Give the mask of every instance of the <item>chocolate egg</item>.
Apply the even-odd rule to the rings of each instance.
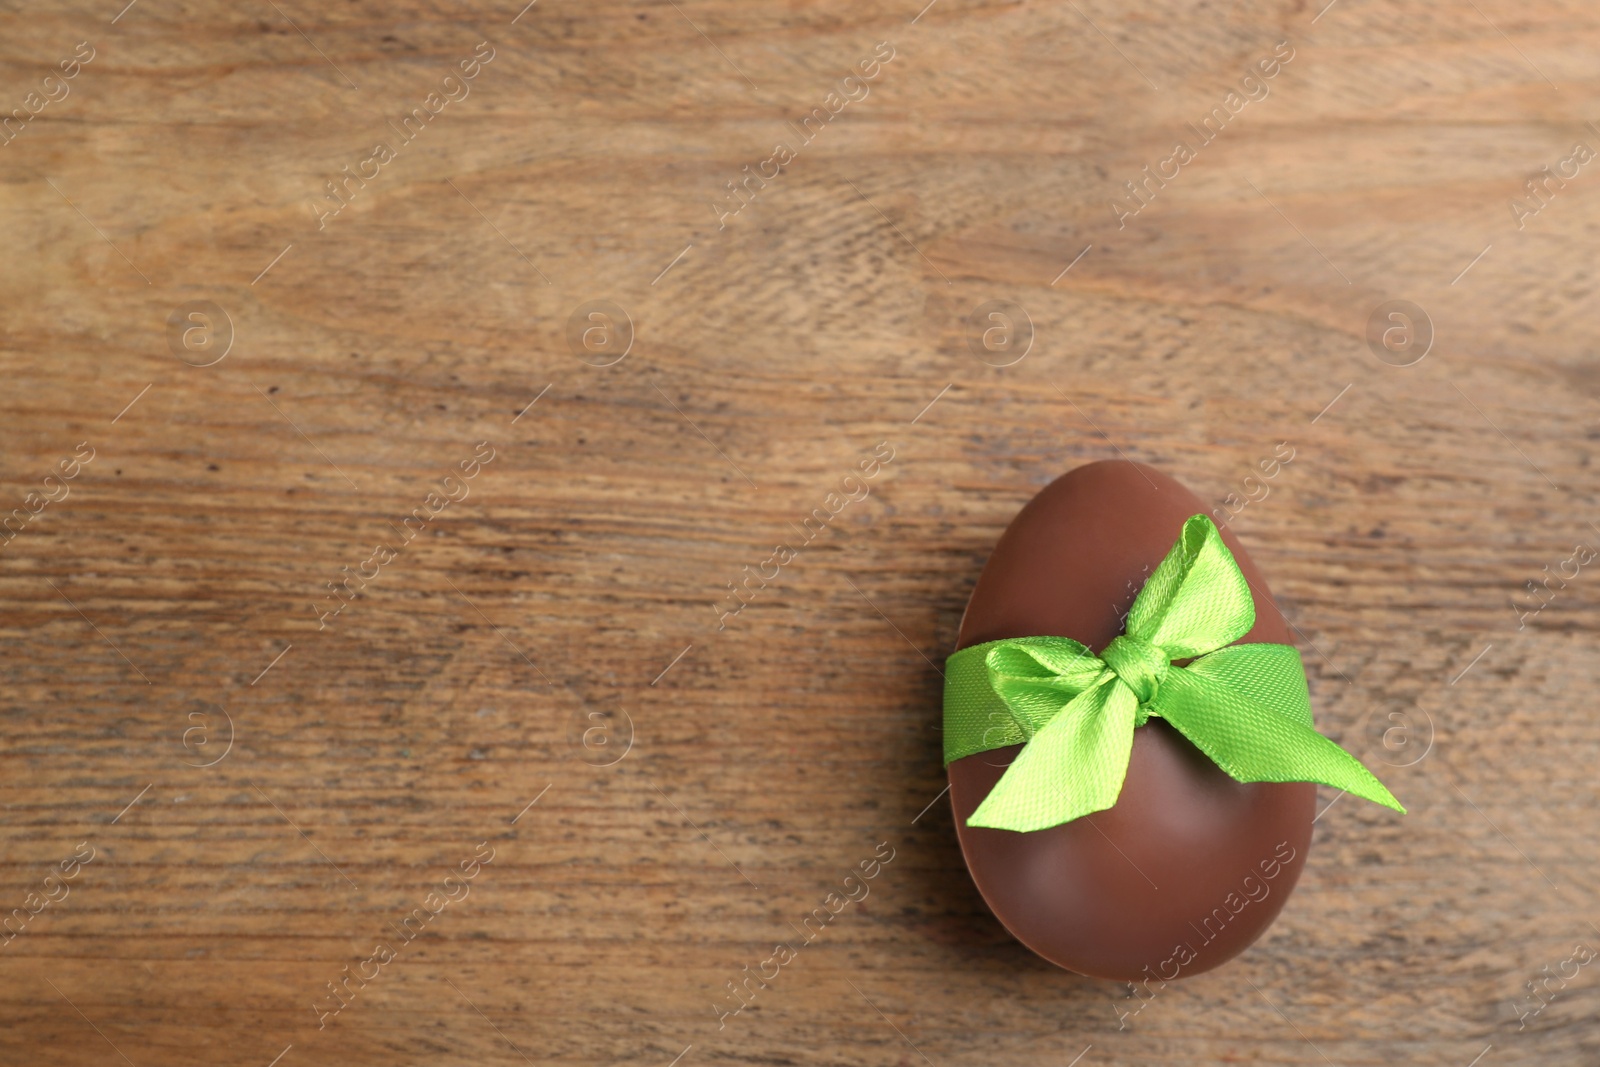
[[[1088,976],[1125,981],[1171,980],[1213,969],[1251,945],[1278,915],[1302,870],[1311,836],[1317,788],[1309,783],[1241,783],[1232,779],[1164,721],[1154,718],[1136,730],[1122,793],[1113,807],[1051,828],[1026,833],[965,825],[1023,746],[1015,745],[960,758],[948,766],[951,800],[962,850],[972,878],[994,915],[1024,946],[1057,965]],[[1200,499],[1162,472],[1140,464],[1109,460],[1080,467],[1051,483],[1028,503],[1007,528],[977,581],[960,626],[957,649],[1005,638],[1056,636],[1075,639],[1099,654],[1122,629],[1133,599],[1178,538],[1186,518],[1209,510]],[[1253,591],[1256,623],[1240,642],[1294,643],[1261,575],[1229,528],[1221,534]]]

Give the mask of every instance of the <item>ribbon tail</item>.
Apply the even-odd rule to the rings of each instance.
[[[1297,651],[1290,646],[1255,644],[1229,647],[1170,673],[1151,703],[1151,713],[1164,718],[1232,778],[1242,782],[1314,782],[1340,789],[1403,813],[1404,807],[1359,761],[1311,727],[1304,672]]]
[[[1120,794],[1129,762],[1137,700],[1132,691],[1118,679],[1111,677],[1076,696],[1031,739],[970,818],[967,825],[1025,832],[1046,829],[1113,806]]]

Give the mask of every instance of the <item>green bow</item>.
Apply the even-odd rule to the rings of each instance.
[[[1166,720],[1230,776],[1241,782],[1319,782],[1404,812],[1404,808],[1356,759],[1314,730],[1303,664],[1295,647],[1270,643],[1230,644],[1252,629],[1256,613],[1248,584],[1209,517],[1198,514],[1186,520],[1180,538],[1140,591],[1127,617],[1125,633],[1113,639],[1098,658],[1076,640],[1048,636],[999,640],[962,649],[947,660],[944,712],[945,761],[1024,742],[1024,748],[967,822],[971,826],[1026,831],[1045,829],[1115,805],[1128,767],[1134,729],[1153,716]]]

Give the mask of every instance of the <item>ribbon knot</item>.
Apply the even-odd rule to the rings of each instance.
[[[1151,717],[1162,717],[1229,775],[1240,782],[1316,781],[1404,812],[1404,808],[1357,760],[1314,730],[1303,663],[1293,646],[1264,643],[1234,645],[1255,623],[1254,605],[1247,582],[1209,517],[1197,514],[1186,521],[1177,543],[1143,586],[1127,616],[1126,632],[1114,638],[1098,658],[1076,640],[1051,636],[1005,639],[961,649],[946,661],[944,762],[1022,742],[1023,749],[969,820],[967,825],[1024,831],[1045,829],[1115,805],[1123,785],[1135,730]]]
[[[1125,634],[1115,637],[1099,658],[1133,693],[1140,705],[1146,704],[1154,697],[1161,682],[1165,679],[1170,668],[1170,657],[1159,648],[1135,636]]]

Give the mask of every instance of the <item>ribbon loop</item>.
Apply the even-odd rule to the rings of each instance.
[[[1178,541],[1134,600],[1125,633],[1114,638],[1098,658],[1076,640],[1045,636],[998,640],[960,650],[946,662],[944,762],[1022,742],[1024,748],[972,816],[967,825],[1023,831],[1045,829],[1115,805],[1126,774],[1134,730],[1152,716],[1164,718],[1232,778],[1242,782],[1311,781],[1339,788],[1404,813],[1404,808],[1357,760],[1313,729],[1303,662],[1293,646],[1263,643],[1232,645],[1254,625],[1254,606],[1247,583],[1211,519],[1199,514],[1186,521]],[[1180,669],[1171,663],[1177,659],[1192,660]]]
[[[1151,575],[1128,612],[1127,631],[1164,649],[1174,659],[1189,658],[1216,650],[1244,636],[1255,623],[1254,603],[1247,583],[1210,517],[1198,514],[1185,521],[1177,543]]]

